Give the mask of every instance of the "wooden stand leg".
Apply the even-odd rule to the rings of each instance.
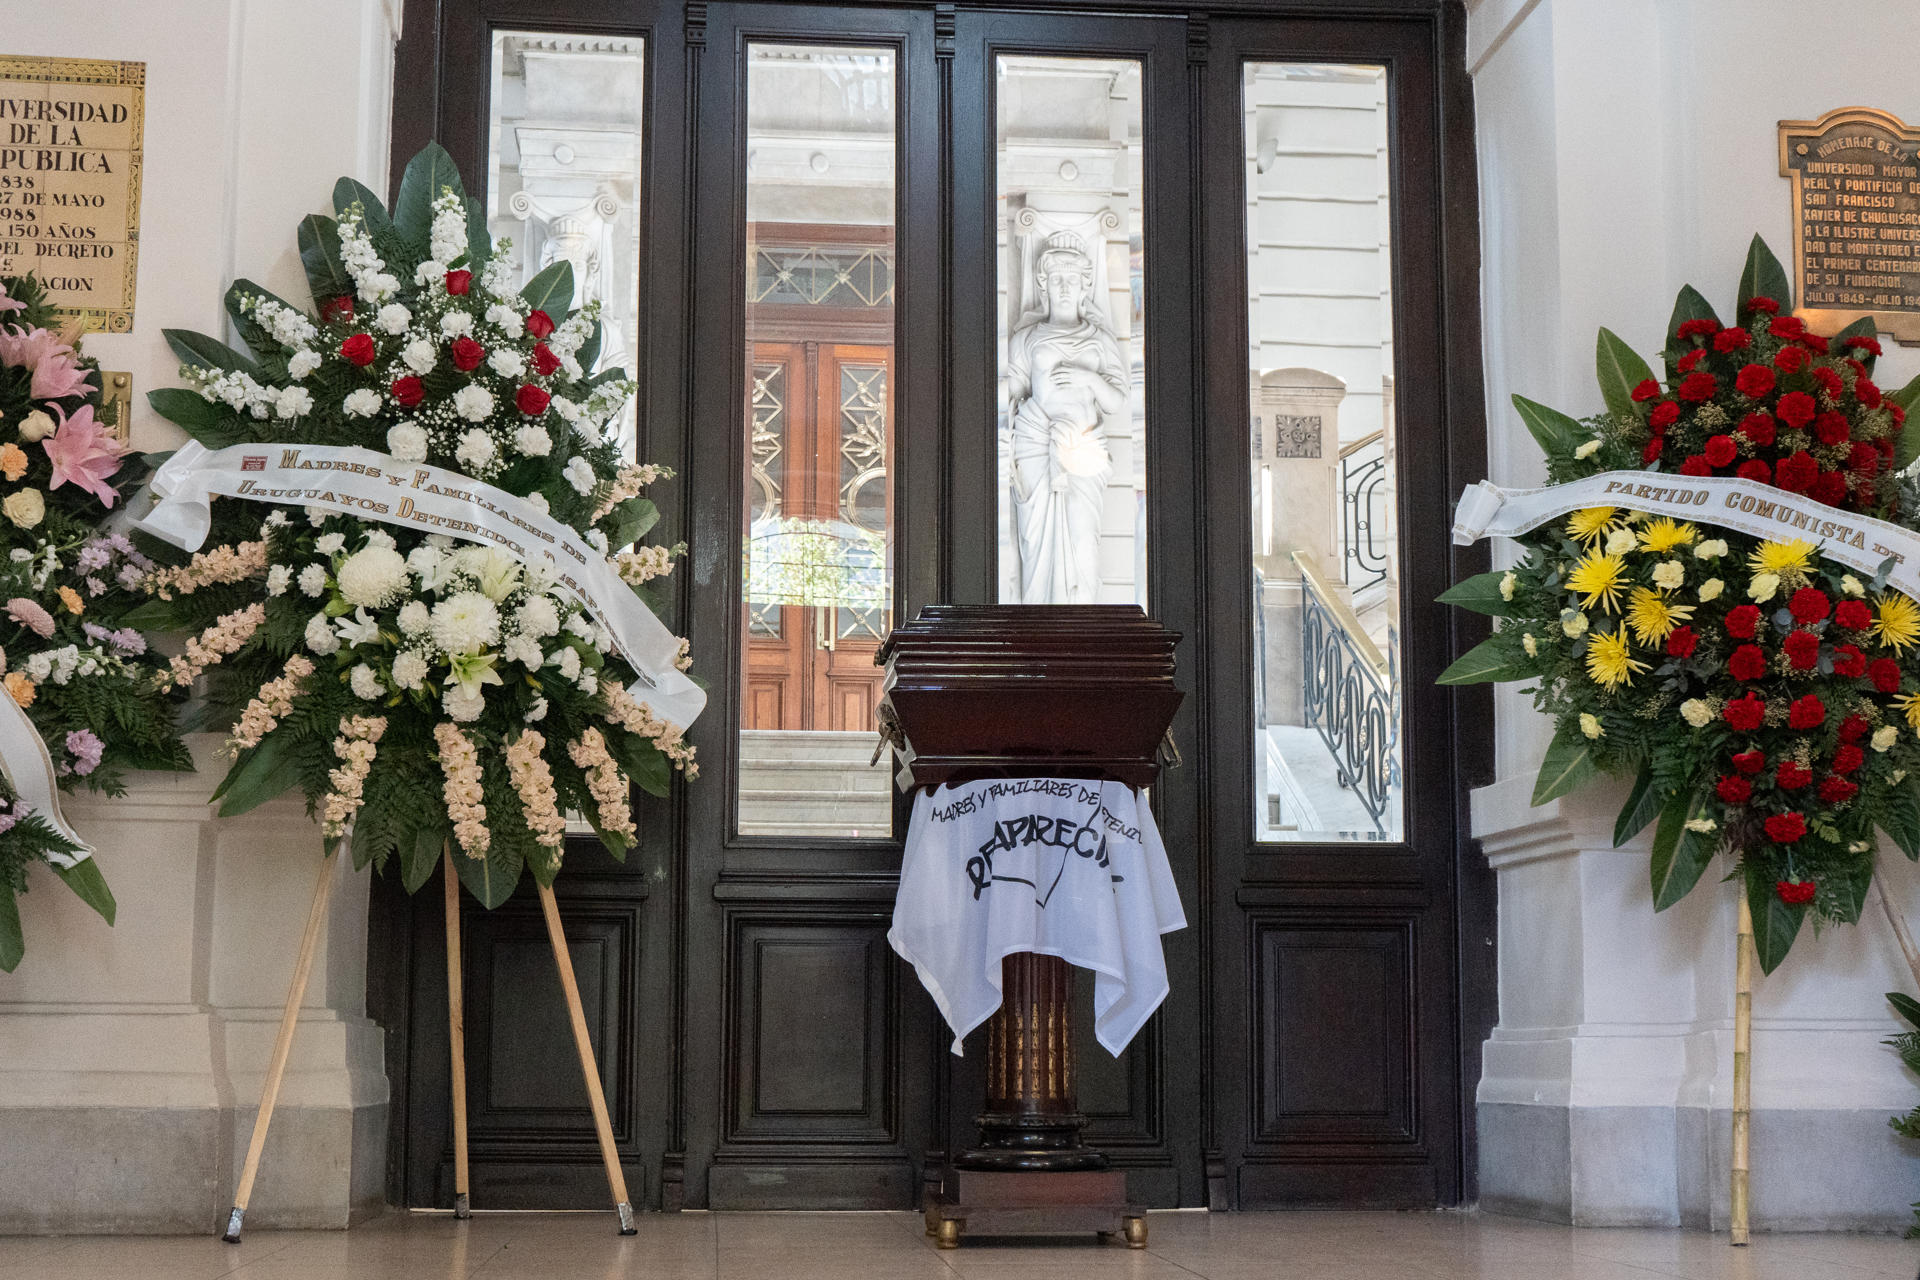
[[[1752,965],[1754,951],[1752,914],[1743,883],[1739,895],[1735,998],[1730,1211],[1730,1245],[1743,1246],[1749,1244],[1749,1148],[1750,1126]]]
[[[622,1235],[635,1235],[632,1207],[614,1143],[608,1111],[589,1036],[575,976],[553,892],[549,886],[536,886],[568,1009],[572,1029],[594,1120],[599,1144],[607,1172]]]
[[[244,1215],[252,1192],[269,1126],[286,1066],[319,935],[322,930],[336,868],[345,855],[337,851],[325,858],[316,883],[308,919],[293,973],[277,1037],[263,1085],[263,1090],[247,1153],[236,1188],[235,1197],[222,1239],[230,1243],[240,1242]]]
[[[464,1032],[460,900],[460,887],[450,845],[445,854],[443,873],[445,888],[445,918],[449,1015],[450,1068],[454,1149],[454,1212],[457,1219],[470,1218],[467,1103],[464,1063]]]

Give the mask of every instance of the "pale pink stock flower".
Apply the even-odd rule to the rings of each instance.
[[[599,818],[598,824],[603,831],[633,840],[637,832],[632,820],[627,782],[609,753],[605,739],[597,728],[589,727],[568,748],[570,758],[583,772],[589,791],[595,800]]]
[[[15,326],[0,326],[0,364],[29,369],[32,373],[29,394],[35,400],[63,399],[84,392],[87,386],[85,371],[78,367],[73,348],[60,340],[52,331],[43,328],[25,329]]]
[[[156,568],[142,584],[148,592],[164,600],[172,600],[174,593],[191,594],[203,586],[242,582],[266,569],[267,551],[264,539],[216,547],[197,554],[185,566]]]
[[[111,508],[119,494],[106,480],[121,468],[123,450],[119,441],[95,419],[92,405],[84,405],[69,418],[56,404],[53,409],[61,424],[41,442],[52,464],[51,490],[70,482],[99,498],[104,506]]]
[[[552,851],[551,865],[557,869],[565,832],[565,820],[559,811],[552,773],[542,755],[546,740],[537,730],[526,729],[509,746],[506,754],[509,776],[522,803],[524,819],[537,842]]]
[[[650,739],[689,780],[698,776],[698,765],[694,762],[695,748],[685,742],[679,727],[655,717],[646,704],[638,702],[615,680],[603,680],[600,686],[606,706],[605,719],[631,733]]]
[[[228,745],[232,754],[254,747],[290,712],[304,680],[316,671],[313,662],[299,653],[288,659],[282,675],[264,685],[244,709]]]
[[[332,745],[333,754],[344,762],[329,772],[331,790],[324,798],[322,805],[323,834],[329,838],[339,838],[364,801],[364,783],[374,760],[378,743],[387,726],[387,718],[379,716],[352,716],[342,719],[339,733]]]
[[[17,624],[27,628],[43,639],[51,638],[55,630],[55,621],[46,609],[33,600],[23,597],[15,597],[7,601],[5,608],[8,617]]]
[[[187,641],[184,655],[172,657],[168,671],[157,673],[158,682],[163,687],[169,683],[179,687],[191,685],[201,672],[239,650],[265,621],[266,609],[264,603],[257,603],[223,616],[199,635]]]
[[[476,749],[463,732],[454,724],[444,721],[436,724],[434,732],[444,776],[443,795],[458,843],[470,858],[484,858],[490,845],[481,770]]]

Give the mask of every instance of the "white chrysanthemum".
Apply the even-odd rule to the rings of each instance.
[[[510,636],[502,643],[501,654],[506,661],[519,664],[532,670],[537,670],[544,665],[544,655],[537,641],[524,634]]]
[[[340,639],[335,633],[324,613],[316,613],[310,620],[305,630],[305,642],[308,648],[315,653],[323,656],[335,653],[340,647]]]
[[[534,595],[548,593],[558,580],[558,572],[556,567],[541,560],[528,561],[524,568],[524,579],[528,592]]]
[[[435,344],[423,337],[409,343],[401,352],[401,360],[411,372],[417,375],[425,374],[433,370],[438,360],[438,349]]]
[[[431,623],[429,607],[422,601],[413,600],[402,606],[398,613],[397,621],[402,633],[409,635],[420,635],[429,630]]]
[[[329,576],[327,566],[316,562],[306,565],[299,573],[297,581],[302,592],[309,597],[317,597],[325,593]]]
[[[596,486],[597,478],[590,464],[583,457],[577,456],[570,459],[563,470],[563,476],[576,491],[583,496],[590,495]]]
[[[473,316],[467,312],[454,309],[442,317],[439,328],[442,334],[449,339],[471,335],[474,325]]]
[[[429,669],[428,661],[417,651],[407,650],[398,654],[393,661],[391,673],[395,685],[404,690],[416,690],[421,687]]]
[[[345,534],[338,532],[334,532],[324,535],[315,541],[316,550],[323,554],[331,556],[343,550],[345,543]]]
[[[548,710],[547,700],[543,697],[538,697],[529,707],[522,720],[529,724],[538,722],[544,719]]]
[[[289,358],[288,367],[289,376],[297,380],[303,379],[319,368],[322,358],[318,353],[310,349],[303,348],[297,351]]]
[[[569,644],[561,648],[549,657],[548,664],[555,667],[564,679],[572,680],[578,675],[581,665],[579,652]]]
[[[285,565],[274,565],[269,568],[266,586],[267,594],[271,597],[277,597],[285,594],[292,582],[292,569]]]
[[[491,436],[479,428],[473,428],[461,433],[455,452],[455,459],[470,470],[483,468],[493,461],[497,452],[496,444]]]
[[[447,267],[443,262],[430,258],[421,262],[415,269],[414,280],[417,285],[426,285],[443,279],[447,271]]]
[[[552,445],[551,437],[545,429],[537,425],[530,424],[519,427],[516,431],[513,440],[514,447],[519,452],[528,456],[545,456],[550,453]]]
[[[492,394],[482,386],[470,384],[456,392],[452,399],[452,405],[455,412],[462,419],[473,422],[483,421],[493,412],[495,403]]]
[[[558,610],[552,598],[542,594],[529,596],[515,612],[514,619],[517,630],[522,634],[538,639],[543,639],[557,634],[561,630]]]
[[[509,348],[500,348],[490,354],[487,361],[490,368],[501,377],[509,379],[518,379],[525,370],[525,359],[520,353]]]
[[[397,460],[408,462],[423,462],[428,456],[429,438],[426,431],[415,422],[408,420],[397,424],[389,429],[386,439],[389,451]]]
[[[479,719],[485,708],[484,694],[479,687],[468,688],[457,683],[447,685],[442,697],[442,708],[454,722],[468,723]]]
[[[303,387],[288,387],[282,389],[275,399],[274,410],[275,416],[282,419],[294,418],[310,412],[313,406],[313,398],[311,393]]]
[[[363,662],[354,666],[350,672],[350,687],[355,696],[368,701],[375,700],[385,694],[386,688],[375,671]]]
[[[431,610],[431,629],[434,640],[446,653],[458,655],[475,653],[498,641],[500,629],[499,611],[494,601],[479,591],[463,591],[436,604]]]
[[[397,303],[392,303],[380,308],[374,322],[375,326],[389,335],[397,336],[405,332],[412,321],[412,314],[405,306]]]
[[[337,572],[338,590],[352,604],[375,608],[386,605],[403,590],[408,580],[406,561],[391,547],[369,546],[355,553],[342,562]]]
[[[524,501],[543,514],[550,513],[550,504],[544,493],[537,490],[525,496]]]
[[[371,417],[379,413],[382,406],[380,394],[372,389],[360,388],[349,393],[342,404],[343,411],[350,416]]]

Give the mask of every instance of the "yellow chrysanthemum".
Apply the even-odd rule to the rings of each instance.
[[[1661,592],[1645,587],[1635,587],[1630,594],[1626,617],[1636,639],[1643,645],[1661,645],[1676,627],[1689,621],[1696,606],[1671,603]]]
[[[1920,692],[1896,696],[1891,702],[1894,707],[1904,713],[1908,725],[1916,731],[1920,733]]]
[[[1566,529],[1569,535],[1590,550],[1610,533],[1614,526],[1619,513],[1617,508],[1610,506],[1597,506],[1576,511],[1568,519]]]
[[[1876,597],[1875,614],[1872,630],[1881,647],[1903,651],[1920,642],[1920,606],[1904,595],[1890,592]]]
[[[1567,582],[1569,589],[1581,597],[1583,605],[1589,609],[1599,602],[1610,612],[1617,610],[1619,594],[1625,585],[1626,571],[1622,557],[1591,553],[1581,559],[1569,575]]]
[[[1813,543],[1799,538],[1780,542],[1765,542],[1759,545],[1749,558],[1749,568],[1756,573],[1770,573],[1783,578],[1807,573],[1816,549]]]
[[[1633,675],[1648,670],[1647,664],[1634,659],[1628,639],[1623,631],[1596,634],[1587,650],[1586,663],[1588,676],[1611,691],[1623,684],[1630,684]]]
[[[1666,517],[1659,517],[1640,530],[1638,535],[1641,548],[1655,554],[1663,554],[1678,547],[1693,544],[1699,534],[1697,528],[1689,523],[1678,522]]]

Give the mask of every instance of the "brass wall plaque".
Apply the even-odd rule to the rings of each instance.
[[[0,275],[32,274],[43,285],[60,319],[77,319],[91,331],[128,332],[133,329],[144,118],[145,63],[0,55]]]
[[[1779,121],[1780,172],[1792,182],[1794,222],[1794,262],[1800,314],[1816,328],[1830,332],[1871,314],[1881,330],[1906,343],[1920,343],[1920,158],[1920,132],[1887,112],[1857,106],[1827,112],[1814,121]]]
[[[99,375],[102,391],[102,419],[108,421],[109,428],[123,446],[130,443],[130,423],[132,404],[132,386],[130,372],[100,370]]]

